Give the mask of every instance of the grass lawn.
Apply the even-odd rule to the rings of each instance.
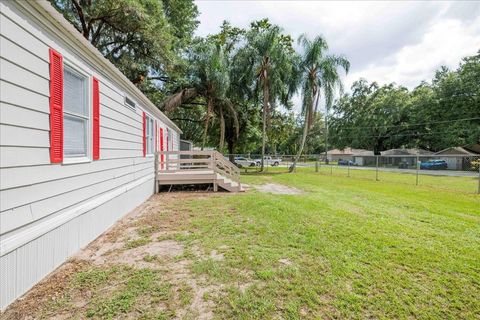
[[[220,198],[208,201],[191,201],[188,205],[210,213],[198,215],[190,222],[197,231],[191,236],[200,241],[207,250],[226,245],[231,249],[225,251],[226,260],[206,266],[199,265],[198,270],[207,273],[214,282],[226,283],[231,289],[218,302],[218,312],[224,316],[238,318],[266,318],[279,316],[287,318],[316,317],[335,318],[479,318],[480,312],[480,196],[423,187],[416,187],[396,182],[379,182],[301,172],[293,175],[279,174],[247,176],[244,181],[251,184],[272,182],[293,186],[306,191],[305,195],[276,195],[253,192],[239,197]],[[252,285],[243,293],[234,287],[240,276],[246,275]],[[404,179],[405,175],[389,173],[390,178]],[[433,180],[439,177],[427,177]]]
[[[408,318],[423,319],[479,319],[480,313],[480,197],[462,187],[462,181],[470,183],[469,178],[425,178],[425,184],[417,187],[401,181],[406,175],[389,173],[389,178],[379,182],[361,178],[356,179],[301,170],[294,174],[275,173],[246,175],[241,178],[248,184],[277,183],[297,188],[305,192],[297,195],[282,195],[258,192],[254,189],[242,194],[196,194],[163,202],[169,195],[155,196],[150,201],[158,205],[140,219],[131,222],[139,236],[133,239],[124,238],[126,232],[116,232],[124,244],[118,247],[117,256],[159,241],[171,241],[184,248],[178,256],[162,258],[145,254],[142,264],[134,268],[122,266],[121,259],[107,266],[94,266],[87,264],[76,269],[56,296],[54,307],[47,289],[44,300],[36,302],[36,314],[49,316],[57,314],[106,318],[126,317],[145,318],[200,318],[261,319],[345,318],[366,319]],[[178,271],[175,263],[183,263],[186,269]],[[435,188],[439,181],[446,185],[452,188]],[[197,310],[187,309],[196,304],[202,307]],[[158,230],[166,231],[160,238]],[[77,301],[82,296],[83,304]]]

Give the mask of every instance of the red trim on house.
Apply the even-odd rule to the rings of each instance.
[[[163,128],[160,128],[160,150],[163,151],[164,151],[164,133]],[[162,152],[161,157],[161,168],[163,171],[164,165],[164,155]]]
[[[146,157],[146,114],[147,113],[143,112],[143,140],[142,138],[143,144],[143,157]]]
[[[100,113],[99,80],[93,76],[93,134],[92,138],[93,138],[92,144],[93,148],[93,155],[92,153],[93,160],[98,160],[100,157]]]
[[[61,163],[63,160],[63,107],[64,103],[63,94],[63,59],[62,55],[51,48],[49,48],[50,68],[50,158],[52,163]]]

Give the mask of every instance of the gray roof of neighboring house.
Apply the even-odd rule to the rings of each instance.
[[[374,152],[372,151],[360,149],[356,149],[359,150],[353,155],[356,156],[374,156]]]
[[[381,152],[381,155],[385,156],[402,155],[430,155],[434,153],[432,152],[427,150],[421,149],[411,148],[413,149],[391,149]]]
[[[359,155],[365,152],[372,152],[364,149],[356,149],[348,147],[344,149],[334,149],[327,151],[327,154],[330,155]],[[372,154],[373,156],[373,151]]]
[[[462,155],[479,155],[480,153],[480,145],[476,144],[478,145],[473,145],[462,147],[452,147],[444,149],[434,154],[437,155],[447,154]]]

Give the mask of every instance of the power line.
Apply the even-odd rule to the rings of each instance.
[[[447,123],[461,121],[465,121],[480,120],[480,117],[476,117],[472,118],[466,118],[450,120],[437,121],[421,123],[411,124],[401,124],[393,125],[365,126],[345,127],[340,127],[340,130],[344,130],[349,129],[349,130],[353,129],[372,128],[370,129],[381,128],[397,127],[404,126],[415,126],[432,124]]]
[[[401,134],[381,135],[368,135],[368,136],[360,134],[355,136],[357,137],[362,138],[388,138],[398,136],[421,136],[438,134],[453,133],[459,133],[471,131],[470,129],[460,129],[456,130],[436,132],[418,133]]]

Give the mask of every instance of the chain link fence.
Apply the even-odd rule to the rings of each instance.
[[[353,178],[395,182],[449,189],[480,193],[480,155],[457,155],[453,154],[445,155],[382,155],[378,156],[372,155],[359,155],[329,156],[328,161],[324,155],[313,155],[302,155],[297,163],[297,171],[308,172],[316,172],[320,174],[335,176],[344,176]],[[266,155],[264,159],[264,172],[288,172],[294,161],[296,155]],[[225,156],[241,168],[243,173],[259,172],[261,163],[261,156],[257,154],[234,154]]]

